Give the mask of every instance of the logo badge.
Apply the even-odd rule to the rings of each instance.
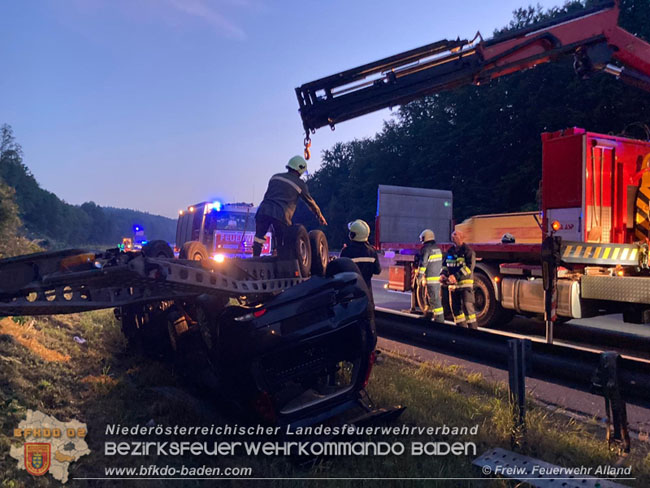
[[[45,474],[49,470],[51,459],[51,445],[48,443],[24,443],[24,462],[27,472],[35,476],[40,476]]]

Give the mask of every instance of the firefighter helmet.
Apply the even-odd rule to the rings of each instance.
[[[426,242],[435,240],[435,236],[434,232],[430,229],[426,229],[421,232],[419,238],[421,242]]]
[[[286,166],[288,169],[292,169],[296,171],[301,175],[307,171],[307,163],[303,157],[299,156],[293,156],[288,162]]]
[[[370,233],[370,229],[368,224],[364,220],[358,219],[349,223],[348,224],[349,236],[352,241],[364,242],[367,241]]]

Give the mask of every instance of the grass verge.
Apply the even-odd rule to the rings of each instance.
[[[392,486],[413,486],[414,482],[389,478],[454,478],[481,477],[471,464],[473,456],[412,456],[409,447],[416,442],[474,442],[479,455],[493,447],[510,448],[510,410],[505,386],[488,382],[478,374],[467,374],[457,368],[427,363],[415,363],[408,359],[385,354],[373,372],[368,392],[377,406],[407,405],[407,409],[393,426],[452,427],[477,427],[477,435],[361,435],[344,441],[403,443],[407,449],[403,455],[330,457],[303,464],[283,456],[232,456],[212,457],[104,456],[105,441],[159,440],[163,441],[221,441],[225,438],[199,436],[144,438],[106,436],[106,424],[184,426],[234,425],[236,420],[228,419],[206,398],[188,386],[173,365],[152,360],[130,352],[110,311],[38,318],[1,319],[0,325],[0,487],[59,486],[50,476],[34,477],[16,468],[16,461],[8,456],[13,430],[24,417],[27,409],[39,410],[62,421],[75,419],[88,424],[87,444],[92,452],[71,465],[69,486],[115,486],[115,481],[81,481],[73,478],[104,476],[104,467],[137,467],[144,465],[250,467],[255,478],[362,478],[366,481],[335,481],[338,487],[376,484],[371,478],[382,478]],[[602,427],[550,412],[530,402],[524,454],[566,467],[612,465],[618,460],[607,448]],[[647,444],[634,440],[632,453],[624,463],[632,466],[633,486],[650,486],[650,460]],[[512,482],[501,480],[435,482],[441,486],[511,486]],[[272,486],[303,486],[304,480],[264,482]],[[178,486],[198,486],[202,482],[195,480],[174,481]],[[168,480],[149,480],[147,486],[167,486]],[[250,483],[243,479],[222,482],[243,487]],[[228,437],[227,440],[248,441],[261,439]],[[119,483],[136,486],[143,482],[125,481]],[[283,441],[278,436],[260,440]]]

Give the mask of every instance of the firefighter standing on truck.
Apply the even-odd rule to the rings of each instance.
[[[474,295],[473,288],[474,282],[475,252],[464,241],[464,234],[457,230],[452,233],[452,240],[454,244],[447,252],[444,261],[441,277],[443,284],[451,287],[452,309],[456,325],[477,329],[477,323],[474,305]]]
[[[293,156],[286,165],[287,172],[273,175],[269,181],[267,190],[255,216],[256,224],[256,229],[253,246],[253,256],[259,256],[265,243],[265,234],[272,225],[278,249],[284,245],[283,239],[286,229],[292,225],[292,219],[296,209],[298,198],[302,198],[310,209],[317,217],[320,225],[327,225],[327,221],[322,214],[319,207],[309,193],[307,185],[300,177],[307,171],[307,162],[300,156]]]
[[[369,225],[360,218],[348,224],[350,243],[342,249],[340,256],[349,258],[356,263],[360,270],[369,291],[370,300],[374,304],[371,282],[372,275],[381,273],[381,267],[376,250],[369,244],[368,240],[370,232]]]
[[[442,253],[440,249],[436,244],[434,232],[430,229],[425,229],[420,234],[419,239],[423,244],[419,256],[419,266],[417,272],[417,277],[418,285],[426,288],[426,299],[427,305],[424,314],[424,318],[430,319],[435,322],[444,323],[444,313],[441,300],[440,285],[440,277],[442,269]]]

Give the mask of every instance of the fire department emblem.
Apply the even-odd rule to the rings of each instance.
[[[51,447],[49,443],[24,443],[24,462],[27,472],[35,476],[40,476],[45,474],[50,467],[51,457]]]

